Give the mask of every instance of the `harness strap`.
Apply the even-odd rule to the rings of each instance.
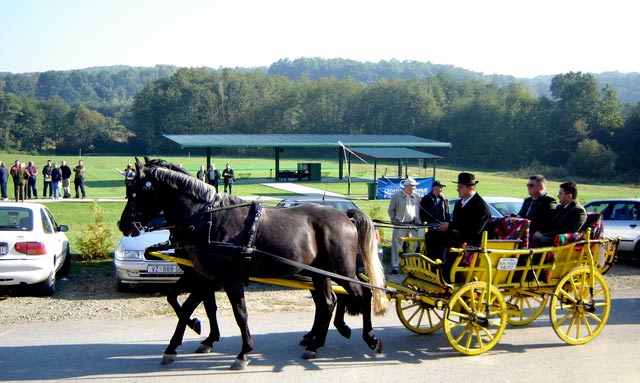
[[[244,252],[250,254],[255,249],[254,244],[260,221],[262,214],[262,207],[260,202],[254,201],[253,205],[254,207],[254,219],[252,225],[249,230],[249,235],[246,246]]]

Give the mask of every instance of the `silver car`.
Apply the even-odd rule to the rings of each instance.
[[[133,285],[148,283],[173,283],[177,281],[183,273],[182,269],[175,263],[169,261],[154,259],[147,259],[145,256],[145,249],[153,245],[163,242],[168,241],[170,235],[168,230],[159,230],[157,231],[145,232],[135,237],[122,237],[114,253],[114,264],[116,272],[117,285],[119,291],[126,291]]]
[[[591,201],[585,205],[585,209],[589,212],[597,212],[601,214],[604,222],[604,231],[606,236],[612,238],[621,237],[619,249],[618,257],[623,258],[630,255],[633,260],[640,260],[640,198],[629,198],[627,199],[615,199],[597,200]]]
[[[521,198],[508,197],[486,196],[488,197],[482,196],[482,197],[489,206],[492,217],[501,218],[513,214],[517,214],[522,206],[524,200]],[[459,198],[455,198],[450,200],[450,209],[453,217],[455,203],[459,200]]]

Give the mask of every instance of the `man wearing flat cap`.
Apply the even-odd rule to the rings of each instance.
[[[446,250],[451,247],[459,247],[465,243],[472,246],[479,246],[481,242],[482,232],[491,219],[490,209],[486,203],[476,191],[476,186],[478,182],[473,174],[463,172],[458,175],[458,179],[456,182],[458,195],[460,199],[455,203],[452,221],[443,223],[435,230],[429,230],[426,235],[427,254],[430,258],[435,259],[441,258]],[[448,278],[448,271],[455,260],[448,256],[445,262],[445,277]]]
[[[433,181],[431,191],[422,198],[420,204],[420,214],[421,222],[428,224],[437,224],[450,221],[450,210],[448,198],[442,194],[443,188],[447,186],[436,180]]]
[[[409,177],[403,181],[403,189],[394,194],[389,202],[388,213],[392,223],[398,225],[412,225],[420,223],[419,209],[420,203],[420,197],[416,190],[418,183],[415,179]],[[391,262],[391,274],[398,274],[400,270],[399,259],[399,252],[402,247],[403,243],[399,238],[419,235],[417,229],[413,228],[394,227],[392,237]]]

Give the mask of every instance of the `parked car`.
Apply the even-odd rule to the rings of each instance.
[[[517,214],[522,206],[524,200],[521,198],[508,197],[488,196],[481,196],[489,206],[492,217],[501,218],[513,214]],[[454,212],[454,207],[455,203],[459,200],[459,198],[450,199],[450,209],[452,216]]]
[[[586,212],[597,212],[601,214],[604,222],[604,232],[606,236],[612,238],[621,237],[618,255],[619,258],[630,258],[634,260],[640,260],[640,198],[629,198],[627,199],[616,199],[596,200],[588,202],[585,206]]]
[[[69,273],[71,264],[70,248],[68,239],[64,233],[68,230],[68,226],[58,224],[47,207],[41,204],[33,203],[19,203],[3,202],[0,206],[0,286],[13,286],[28,285],[34,287],[40,295],[49,296],[54,294],[56,279]]]
[[[121,238],[114,253],[114,262],[118,291],[127,291],[134,285],[153,283],[175,283],[183,273],[182,269],[175,263],[169,261],[154,259],[147,259],[145,256],[145,249],[153,245],[163,242],[168,241],[170,234],[168,230],[156,230],[158,231],[144,232],[135,237],[126,236]]]
[[[292,207],[307,203],[313,203],[332,207],[342,211],[346,211],[350,209],[360,209],[356,203],[349,199],[333,197],[299,197],[295,198],[289,198],[281,200],[277,205],[283,207]],[[382,260],[383,252],[379,231],[376,228],[376,236],[378,244],[378,255]]]

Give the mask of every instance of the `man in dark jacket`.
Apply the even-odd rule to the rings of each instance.
[[[61,163],[60,169],[62,176],[62,183],[61,181],[63,198],[70,198],[71,196],[69,187],[70,185],[70,178],[72,174],[72,171],[65,160],[62,160]]]
[[[421,222],[429,224],[437,224],[450,221],[450,210],[448,198],[442,194],[443,188],[447,187],[435,179],[432,185],[432,190],[421,199],[420,204],[420,216]]]
[[[533,247],[545,246],[549,246],[553,245],[554,237],[559,234],[578,232],[581,228],[586,220],[586,212],[583,206],[576,201],[577,195],[577,184],[572,181],[561,183],[558,195],[558,199],[560,203],[556,208],[550,229],[546,231],[536,231],[533,236]]]
[[[478,182],[473,174],[463,172],[458,175],[457,186],[457,190],[459,199],[454,207],[454,213],[452,221],[443,223],[435,230],[429,230],[426,235],[427,254],[430,258],[435,259],[441,258],[447,249],[451,247],[459,247],[464,243],[474,246],[479,246],[481,241],[483,231],[490,221],[491,217],[489,208],[486,203],[476,191],[476,186]],[[450,265],[453,263],[453,259],[447,259],[445,263]]]
[[[7,169],[2,161],[0,161],[0,196],[2,200],[6,200],[8,199],[7,192],[7,183],[9,176],[9,170]]]
[[[537,231],[545,232],[551,230],[551,226],[557,204],[555,199],[547,194],[546,189],[546,178],[539,174],[530,176],[527,185],[527,189],[530,197],[526,198],[518,214],[519,217],[530,219],[530,231],[531,235]]]

